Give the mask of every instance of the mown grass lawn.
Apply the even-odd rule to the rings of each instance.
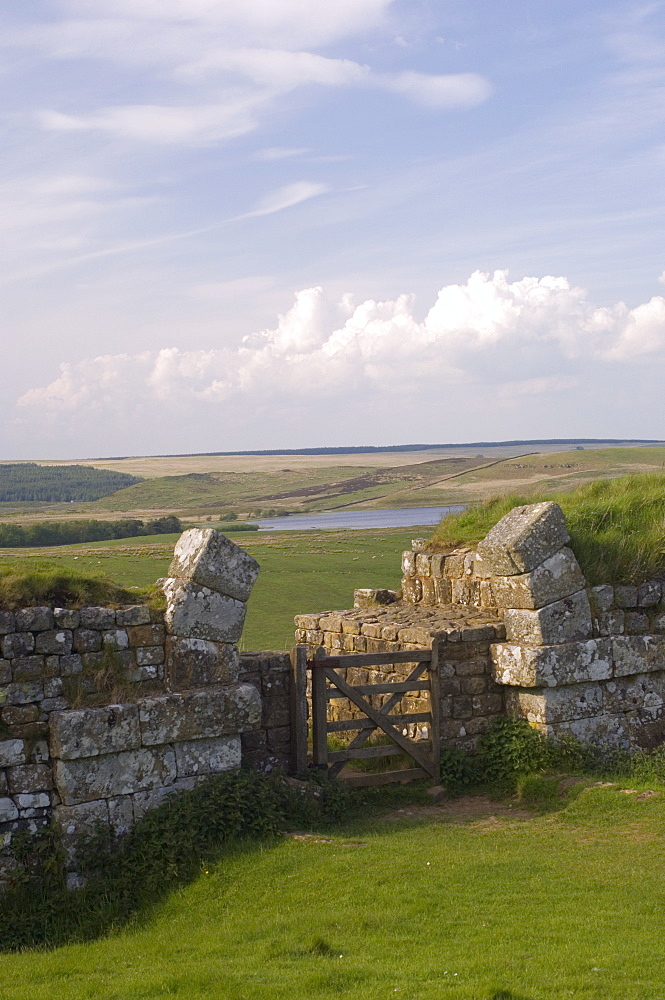
[[[102,1000],[146,1000],[174,996],[195,1000],[283,1000],[336,998],[422,1000],[557,1000],[570,996],[587,1000],[654,1000],[665,997],[665,788],[643,799],[616,786],[583,790],[558,813],[528,814],[493,803],[474,817],[446,806],[418,819],[403,812],[302,839],[284,838],[277,844],[238,851],[171,896],[136,929],[122,931],[105,939],[50,951],[3,955],[0,974],[1,1000],[50,1000],[55,997]]]

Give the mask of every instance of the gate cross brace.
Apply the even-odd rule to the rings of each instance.
[[[366,729],[359,732],[349,744],[347,749],[351,750],[356,749],[364,745],[375,730],[370,729]],[[428,664],[424,660],[416,665],[407,678],[407,683],[418,680],[425,670]],[[380,709],[381,714],[386,715],[402,697],[401,693],[394,693]],[[339,762],[332,765],[329,772],[329,776],[332,780],[338,775],[344,766],[344,762]]]
[[[325,675],[330,680],[379,728],[383,731],[423,768],[430,776],[435,777],[435,767],[408,738],[403,736],[395,727],[390,724],[386,716],[381,712],[374,709],[369,703],[341,678],[333,668],[323,666]]]

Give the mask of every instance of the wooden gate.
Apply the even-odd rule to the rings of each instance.
[[[294,763],[296,771],[303,771],[307,765],[307,674],[311,674],[312,736],[312,758],[314,766],[326,772],[329,779],[336,779],[348,761],[407,754],[415,765],[411,768],[371,773],[344,774],[344,780],[353,785],[379,784],[429,777],[437,784],[440,778],[439,721],[440,704],[437,647],[435,642],[433,649],[331,656],[320,648],[310,660],[306,645],[296,646],[293,651],[292,706],[292,721],[294,736]],[[405,680],[369,684],[349,684],[342,673],[349,668],[363,668],[396,663],[415,664]],[[429,711],[404,714],[391,714],[404,695],[411,691],[427,691],[429,695]],[[362,717],[346,720],[328,720],[328,702],[341,698],[347,699],[362,712]],[[345,749],[328,750],[328,734],[358,731]],[[417,723],[427,723],[429,739],[421,740],[404,734],[404,729]],[[365,746],[372,733],[384,733],[392,741],[387,745]],[[389,695],[380,708],[373,706],[370,700],[374,695]]]

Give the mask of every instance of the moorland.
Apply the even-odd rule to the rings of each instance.
[[[223,521],[231,514],[243,519],[313,511],[386,509],[476,503],[495,495],[558,492],[601,478],[611,478],[632,473],[660,471],[665,467],[665,445],[602,447],[586,444],[565,451],[558,446],[528,445],[524,446],[484,446],[481,452],[468,449],[333,454],[192,456],[94,460],[80,463],[101,475],[110,471],[141,478],[123,488],[106,489],[93,500],[44,501],[33,491],[33,499],[0,500],[0,521],[27,524],[34,521],[91,518],[97,519],[136,518],[144,521],[171,514],[190,521]],[[47,477],[54,463],[39,464]],[[2,498],[2,477],[8,466],[0,464],[0,494]]]

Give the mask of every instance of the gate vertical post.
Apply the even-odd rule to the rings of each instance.
[[[296,774],[306,772],[308,760],[307,746],[308,736],[307,681],[307,645],[297,645],[291,649],[291,684],[290,691],[291,713],[291,761],[292,769]]]
[[[314,659],[311,663],[312,675],[312,716],[313,738],[313,760],[315,766],[327,771],[328,765],[327,724],[327,686],[324,668],[317,664],[317,660],[327,656],[325,649],[319,648],[314,655]]]
[[[439,639],[434,638],[432,645],[432,657],[428,668],[430,688],[430,712],[431,716],[430,733],[432,760],[434,766],[433,777],[436,783],[440,783],[440,757],[441,753],[440,738],[440,708],[441,704],[440,691],[439,644]]]

